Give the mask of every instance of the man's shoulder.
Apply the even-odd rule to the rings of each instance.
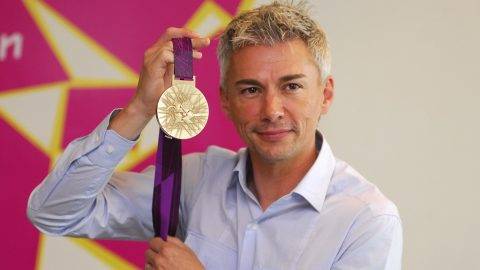
[[[235,152],[229,149],[214,145],[210,145],[207,149],[205,153],[207,163],[208,162],[234,162],[238,161],[238,157],[241,150],[238,151],[240,152]]]
[[[205,152],[198,152],[186,154],[182,156],[182,192],[183,200],[189,205],[189,209],[199,199],[200,193],[203,199],[207,198],[217,198],[219,197],[209,195],[216,194],[221,194],[227,187],[233,173],[233,169],[236,165],[238,161],[239,153],[217,146],[209,146]]]
[[[235,166],[238,161],[239,155],[243,150],[241,149],[237,152],[232,151],[232,150],[213,145],[207,148],[205,152],[199,152],[191,153],[183,155],[183,161],[189,163],[201,161],[204,166],[214,167],[219,166],[224,166],[228,164]]]
[[[354,212],[372,217],[386,215],[399,217],[399,213],[395,204],[388,197],[384,195],[376,185],[366,179],[357,171],[347,163],[341,160],[337,159],[335,169],[328,189],[327,196],[339,202],[346,207],[352,208]]]
[[[198,177],[208,179],[213,179],[218,182],[218,175],[224,176],[231,175],[241,156],[245,149],[241,149],[237,152],[224,148],[217,146],[209,146],[205,152],[191,153],[183,156],[183,168],[197,168],[194,173],[201,173],[201,175],[195,175]]]

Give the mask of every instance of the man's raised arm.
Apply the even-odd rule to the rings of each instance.
[[[153,166],[142,173],[124,172],[114,172],[116,166],[134,145],[141,132],[155,113],[158,100],[164,90],[170,86],[173,72],[173,49],[171,39],[178,37],[190,37],[194,48],[193,57],[199,59],[202,54],[196,50],[209,45],[209,38],[201,38],[196,34],[186,29],[178,28],[169,28],[163,36],[145,52],[143,65],[135,95],[124,109],[115,111],[104,119],[93,132],[70,143],[58,160],[53,169],[31,194],[28,202],[27,213],[29,218],[38,229],[47,234],[81,236],[93,238],[147,239],[153,236],[151,205],[153,185]]]

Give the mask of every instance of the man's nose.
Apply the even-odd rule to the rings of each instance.
[[[274,122],[283,118],[284,116],[284,106],[282,97],[280,93],[279,93],[275,90],[267,90],[265,96],[264,94],[263,107],[262,105],[263,119],[265,121]]]

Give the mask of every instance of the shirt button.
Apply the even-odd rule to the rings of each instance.
[[[97,133],[95,136],[95,140],[97,143],[100,139],[100,137]]]
[[[250,223],[252,224],[248,224],[247,227],[248,230],[256,230],[258,227],[258,225],[254,223]]]
[[[113,153],[115,149],[112,145],[108,145],[106,149],[106,152],[109,154]]]

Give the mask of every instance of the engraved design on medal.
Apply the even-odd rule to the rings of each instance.
[[[191,85],[187,84],[176,84],[166,90],[159,99],[157,110],[157,119],[164,132],[173,137],[179,139],[187,139],[195,136],[201,132],[205,126],[209,115],[208,103],[203,95],[198,89]]]

